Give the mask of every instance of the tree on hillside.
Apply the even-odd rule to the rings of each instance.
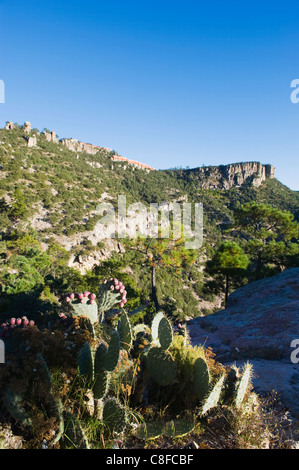
[[[136,252],[138,263],[141,263],[144,268],[150,271],[151,279],[151,290],[152,298],[154,302],[156,311],[160,311],[160,304],[157,293],[156,277],[157,271],[162,268],[166,268],[171,275],[180,278],[182,270],[186,269],[195,262],[198,256],[198,250],[185,249],[185,240],[182,238],[178,239],[164,238],[152,238],[148,237],[144,238],[138,237],[137,239],[131,240],[127,240],[125,243],[125,247]]]
[[[10,216],[14,218],[24,218],[27,212],[27,207],[24,195],[20,188],[17,188],[12,195],[12,203],[10,212]]]
[[[255,202],[245,204],[236,209],[234,213],[235,225],[232,233],[239,236],[240,243],[251,260],[251,278],[255,279],[267,276],[289,267],[298,265],[299,247],[298,241],[299,235],[299,226],[298,222],[294,221],[294,215],[287,211],[282,211],[268,204],[258,204]]]
[[[227,306],[228,297],[232,279],[235,280],[239,279],[245,275],[250,261],[244,250],[235,242],[227,241],[220,244],[220,245],[215,252],[211,260],[207,261],[206,266],[207,273],[220,278],[220,285],[225,294],[225,306]]]

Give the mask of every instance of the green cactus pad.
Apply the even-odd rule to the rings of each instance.
[[[95,378],[92,390],[93,391],[94,399],[98,400],[99,399],[103,399],[106,395],[108,392],[110,380],[110,373],[107,371],[103,369],[95,374]]]
[[[95,375],[103,371],[101,370],[105,370],[105,366],[104,366],[107,353],[108,350],[107,347],[104,343],[100,343],[96,350],[94,360],[94,369]]]
[[[124,431],[127,421],[126,411],[119,401],[114,398],[111,398],[106,400],[103,407],[103,411],[102,418],[105,425],[109,433],[121,433]]]
[[[148,352],[146,359],[148,371],[151,376],[159,385],[164,386],[171,385],[174,381],[176,377],[177,370],[177,366],[170,353],[161,348],[157,347],[152,347]]]
[[[97,323],[98,321],[98,307],[96,301],[92,301],[92,304],[91,302],[87,297],[83,297],[82,302],[79,299],[75,298],[71,300],[68,303],[72,316],[76,317],[81,316],[88,318],[92,324]]]
[[[83,346],[81,348],[78,353],[78,363],[79,371],[80,375],[84,376],[87,378],[88,382],[91,382],[93,377],[93,361],[91,348],[88,342],[85,342]]]
[[[217,406],[219,402],[223,389],[224,383],[226,376],[224,373],[216,383],[212,390],[209,394],[204,403],[201,411],[201,415],[204,416],[213,408]]]
[[[111,334],[109,343],[109,347],[104,359],[104,367],[107,371],[111,371],[112,372],[115,368],[116,367],[119,360],[120,346],[120,339],[119,335],[117,331],[113,331]]]
[[[178,420],[173,420],[167,423],[166,422],[164,433],[167,437],[172,438],[179,438],[184,436],[192,432],[195,426],[193,421],[192,421],[185,419],[176,419]]]
[[[164,423],[158,421],[156,422],[142,423],[134,432],[134,436],[142,440],[153,440],[158,438],[162,436],[164,432]]]
[[[210,382],[209,368],[206,362],[203,358],[199,358],[195,361],[194,368],[194,393],[197,399],[201,401],[202,401],[207,394],[208,394]]]
[[[153,341],[159,346],[160,346],[159,339],[159,324],[162,319],[164,316],[163,312],[158,312],[154,317],[152,321],[151,327],[152,337]]]
[[[164,350],[168,350],[172,343],[173,339],[173,335],[172,326],[168,319],[164,317],[160,320],[158,328],[158,334],[159,342],[161,346]]]
[[[161,346],[164,350],[168,350],[172,342],[173,338],[172,326],[168,319],[162,312],[158,312],[155,316],[152,322],[152,335],[153,341],[156,346]]]
[[[128,317],[125,311],[123,311],[119,321],[118,324],[118,332],[120,337],[121,343],[122,348],[128,351],[131,349],[133,340],[133,335],[130,322]]]

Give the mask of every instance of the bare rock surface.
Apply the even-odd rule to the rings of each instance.
[[[299,419],[299,362],[294,361],[299,355],[291,344],[293,340],[298,339],[299,344],[299,268],[292,268],[269,278],[250,283],[231,294],[227,308],[207,317],[199,317],[188,322],[188,330],[192,344],[203,344],[207,347],[211,347],[216,355],[215,359],[224,364],[235,362],[239,366],[248,360],[253,364],[255,376],[253,380],[253,385],[258,393],[267,393],[275,390],[281,399],[282,404],[291,411],[297,420]]]

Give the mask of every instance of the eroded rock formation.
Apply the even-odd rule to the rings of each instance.
[[[191,172],[200,181],[203,189],[223,189],[227,190],[233,187],[239,187],[245,184],[249,184],[258,187],[267,179],[275,178],[275,169],[272,165],[259,163],[260,162],[243,162],[232,164],[216,166],[209,166],[186,170],[184,171]]]

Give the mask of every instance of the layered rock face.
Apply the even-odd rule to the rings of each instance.
[[[81,142],[76,139],[62,139],[61,142],[64,145],[70,150],[76,152],[84,152],[88,154],[95,155],[98,151],[102,149],[107,150],[112,150],[103,147],[99,147],[91,144]]]
[[[243,162],[239,163],[216,166],[202,167],[185,171],[191,172],[196,176],[197,176],[202,185],[203,189],[222,189],[227,190],[233,187],[239,187],[246,183],[258,187],[267,179],[275,178],[275,168],[271,165],[267,164],[265,165],[258,162]]]

